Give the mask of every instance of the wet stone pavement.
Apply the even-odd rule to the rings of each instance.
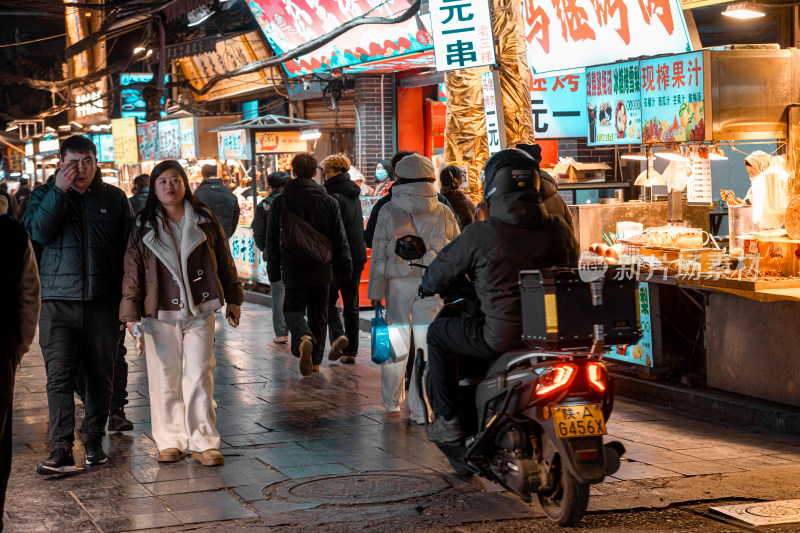
[[[35,531],[106,532],[150,529],[220,531],[243,529],[278,531],[449,531],[478,531],[490,524],[544,522],[538,504],[529,505],[492,484],[476,480],[467,483],[455,479],[447,461],[424,436],[424,428],[408,421],[408,412],[387,415],[380,406],[379,368],[368,360],[369,338],[364,333],[356,366],[324,361],[320,373],[303,378],[285,345],[273,344],[270,308],[245,303],[241,327],[234,331],[217,314],[215,397],[225,465],[208,468],[191,459],[160,465],[156,460],[157,450],[150,435],[148,391],[144,360],[136,354],[128,338],[129,402],[125,412],[135,425],[133,432],[109,434],[103,441],[110,462],[69,476],[44,478],[35,473],[35,465],[49,454],[45,369],[38,345],[26,356],[16,381],[14,421],[14,462],[8,491],[4,527],[16,533]],[[590,512],[664,507],[674,503],[729,498],[799,497],[800,491],[800,437],[757,433],[687,418],[676,411],[618,399],[607,430],[627,446],[627,459],[615,476],[592,488]],[[794,479],[776,489],[774,481],[753,492],[750,485],[754,479]],[[80,438],[76,437],[75,460],[82,467],[84,453]],[[79,425],[83,412],[77,399],[76,418]]]

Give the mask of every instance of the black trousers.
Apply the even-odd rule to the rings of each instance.
[[[356,356],[359,345],[359,292],[360,278],[362,270],[355,272],[352,279],[338,285],[335,280],[329,286],[328,309],[328,330],[330,342],[343,335],[348,337],[348,345],[342,355]],[[343,306],[342,316],[344,320],[344,326],[339,315],[336,304],[340,293]]]
[[[71,448],[74,441],[74,398],[75,382],[79,368],[84,370],[86,380],[85,415],[86,439],[100,438],[104,433],[112,395],[114,359],[119,339],[118,302],[95,301],[81,302],[47,300],[42,302],[39,325],[39,340],[46,367],[50,433],[54,449],[58,447]]]
[[[2,521],[4,509],[5,495],[11,470],[12,450],[12,418],[15,371],[13,366],[11,353],[0,353],[0,532],[3,528]]]
[[[127,403],[127,388],[128,366],[126,359],[127,349],[125,346],[126,330],[121,324],[117,349],[114,358],[113,387],[110,409],[110,412],[114,412],[124,408]],[[76,378],[76,391],[85,406],[86,390],[86,380],[82,369],[80,369]]]
[[[484,317],[477,318],[436,318],[429,327],[427,336],[428,348],[429,392],[431,407],[436,415],[451,418],[460,413],[458,382],[460,375],[470,375],[484,371],[489,363],[500,355],[486,344],[483,334]]]
[[[298,287],[286,286],[286,295],[284,305],[284,314],[291,337],[291,351],[295,356],[299,357],[298,349],[300,341],[303,336],[311,336],[313,344],[312,356],[313,364],[318,365],[322,362],[325,343],[325,336],[327,325],[328,293],[328,285],[321,286],[306,286]]]

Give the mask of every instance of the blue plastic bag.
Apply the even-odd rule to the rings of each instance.
[[[385,311],[382,305],[378,304],[375,309],[375,316],[371,321],[371,358],[374,363],[381,364],[387,361],[391,358],[391,346],[389,330],[385,317]]]

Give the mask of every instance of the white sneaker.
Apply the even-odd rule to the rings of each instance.
[[[288,336],[275,336],[273,340],[276,343],[284,344],[288,343]]]

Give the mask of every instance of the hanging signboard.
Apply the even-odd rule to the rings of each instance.
[[[607,145],[641,143],[641,95],[639,83],[639,61],[592,67],[586,69],[585,77],[586,81],[588,122],[589,130],[588,145]]]
[[[173,120],[159,121],[157,124],[158,138],[157,159],[179,159],[181,156],[181,141],[180,122],[178,118]]]
[[[610,63],[644,55],[674,54],[693,50],[681,8],[680,0],[554,0],[546,2],[534,0],[524,0],[524,27],[529,65],[534,73],[540,73]]]
[[[703,63],[702,51],[686,54],[644,60],[640,62],[643,130],[643,142],[649,143],[660,142],[705,141],[706,137],[705,125]]]
[[[502,104],[502,98],[499,98],[496,89],[499,88],[499,76],[495,70],[493,70],[481,75],[482,82],[483,98],[486,121],[487,133],[488,149],[490,156],[500,151],[506,146],[505,127],[504,119],[499,118],[504,116]]]
[[[486,0],[429,0],[429,6],[434,46],[436,71],[443,71],[491,65],[495,63],[494,42],[492,31],[489,4]]]
[[[98,162],[105,163],[110,163],[115,161],[113,134],[102,134],[98,135],[92,135],[92,140],[97,148],[97,154]]]
[[[412,4],[407,0],[388,0],[381,2],[370,0],[248,0],[247,4],[275,54],[280,55],[331,31],[362,15],[373,17],[389,17],[405,11]],[[425,29],[419,17],[415,16],[404,22],[388,25],[382,24],[364,25],[343,34],[309,54],[282,64],[290,77],[366,63],[391,57],[408,55],[432,49],[433,39]]]
[[[245,160],[251,160],[251,155],[250,144],[248,138],[248,131],[244,129],[221,131],[217,132],[218,140],[218,156],[220,160],[234,159]]]
[[[531,92],[534,132],[537,138],[550,139],[582,137],[586,135],[587,114],[586,97],[586,80],[583,68],[572,72],[562,73],[556,76],[533,78],[531,84]]]
[[[143,86],[151,81],[154,75],[153,73],[122,73],[119,78],[119,83],[121,87],[120,94],[120,116],[124,118],[129,117],[135,117],[140,122],[144,122],[146,118],[146,104],[142,94]],[[165,74],[165,83],[169,82],[169,76]],[[162,109],[165,102],[163,95],[161,101]],[[166,116],[166,112],[161,111],[160,116]]]
[[[137,125],[138,149],[140,161],[155,161],[158,157],[158,127],[155,121]]]
[[[131,118],[111,119],[113,141],[114,161],[117,165],[132,164],[136,164],[140,162],[139,143],[137,140],[137,127],[135,118]]]
[[[57,154],[59,151],[59,142],[57,137],[40,140],[38,143],[38,147],[39,155],[41,156]]]
[[[695,205],[710,205],[713,203],[712,190],[712,184],[710,162],[708,155],[708,149],[705,147],[692,146],[687,154],[690,160],[690,165],[691,173],[687,180],[687,203]]]
[[[180,140],[180,157],[183,159],[197,159],[197,154],[196,133],[195,118],[193,117],[179,118]]]
[[[306,140],[300,140],[301,132],[257,132],[254,134],[255,144],[255,151],[258,154],[271,153],[296,153],[308,151],[308,145]]]

